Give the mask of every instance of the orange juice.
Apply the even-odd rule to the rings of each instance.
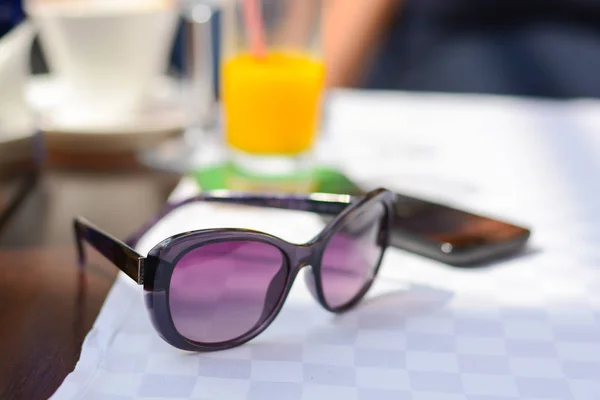
[[[234,148],[254,155],[297,155],[310,149],[314,143],[320,120],[321,97],[324,85],[325,69],[323,62],[304,54],[279,52],[273,52],[262,58],[256,58],[249,54],[241,54],[226,61],[223,68],[223,100],[226,119],[226,134],[229,145]]]

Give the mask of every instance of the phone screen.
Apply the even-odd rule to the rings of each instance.
[[[448,243],[457,248],[466,248],[474,246],[482,246],[506,242],[530,234],[527,229],[504,222],[459,210],[449,207],[402,195],[398,195],[398,199],[395,208],[394,228],[415,236],[423,237],[434,242]]]

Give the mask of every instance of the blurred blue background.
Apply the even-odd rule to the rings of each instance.
[[[366,88],[404,90],[503,94],[563,99],[582,97],[600,97],[600,0],[403,0],[403,6],[381,46],[380,52],[364,84]]]
[[[21,0],[0,0],[0,37],[4,35],[25,18],[22,9]]]
[[[501,94],[562,99],[600,96],[600,0],[402,0],[402,8],[391,27],[382,38],[377,55],[360,87],[368,89]],[[0,35],[4,34],[24,19],[20,0],[0,0]],[[180,28],[172,59],[172,72],[184,72],[184,34]],[[43,72],[47,69],[37,43],[33,53],[33,72]],[[218,54],[219,14],[213,21],[214,51]],[[218,94],[218,57],[213,60],[216,73],[215,90]]]

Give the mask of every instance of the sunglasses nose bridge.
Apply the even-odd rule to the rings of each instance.
[[[303,245],[296,248],[295,255],[295,266],[296,272],[298,272],[309,265],[313,265],[315,261],[315,251],[314,246]]]

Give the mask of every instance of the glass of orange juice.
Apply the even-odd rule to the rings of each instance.
[[[318,136],[320,125],[325,72],[325,67],[321,52],[321,26],[322,8],[325,0],[225,0],[222,11],[223,46],[222,67],[222,98],[225,128],[225,137],[235,165],[246,171],[266,175],[284,175],[310,169],[312,151]]]

